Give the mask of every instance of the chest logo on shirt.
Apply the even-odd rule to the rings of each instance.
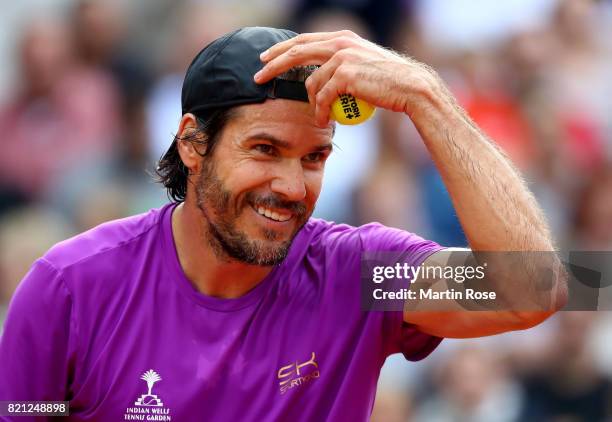
[[[289,390],[304,385],[313,381],[320,377],[319,368],[316,359],[315,352],[312,352],[310,360],[308,360],[302,363],[296,362],[290,364],[282,367],[279,369],[277,374],[279,382],[280,393],[284,394]]]
[[[155,383],[162,380],[161,376],[153,370],[151,369],[143,374],[140,379],[146,382],[148,390],[147,393],[141,395],[134,403],[134,407],[128,407],[124,416],[124,420],[164,421],[171,421],[170,409],[165,407],[160,397],[152,393],[152,390]]]

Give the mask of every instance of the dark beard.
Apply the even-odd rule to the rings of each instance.
[[[247,204],[267,205],[291,211],[298,222],[295,232],[291,235],[290,239],[273,246],[266,245],[261,241],[249,239],[245,233],[238,230],[235,224],[241,212],[241,208],[231,208],[232,197],[231,192],[227,190],[217,176],[214,164],[210,159],[205,163],[196,184],[196,202],[198,207],[207,221],[207,239],[218,258],[225,259],[230,258],[250,265],[269,266],[281,263],[286,257],[293,240],[310,216],[305,205],[300,202],[291,202],[283,201],[275,196],[259,197],[252,192],[246,194],[245,199]],[[276,231],[266,229],[263,233],[266,241],[276,241],[277,235]]]

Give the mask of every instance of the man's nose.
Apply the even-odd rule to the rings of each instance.
[[[304,171],[300,160],[293,160],[285,159],[279,167],[277,172],[271,183],[271,190],[276,193],[283,196],[284,199],[290,201],[302,201],[306,196],[306,190],[304,178]]]

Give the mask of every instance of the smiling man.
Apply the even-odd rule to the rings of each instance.
[[[565,301],[565,281],[557,259],[550,260],[548,285],[543,289],[536,276],[498,275],[488,280],[507,304],[526,299],[537,306],[525,311],[470,312],[448,299],[441,313],[427,297],[416,302],[425,312],[406,309],[374,313],[362,310],[360,275],[363,253],[373,251],[400,252],[402,264],[414,267],[451,266],[447,250],[414,234],[376,224],[352,227],[310,218],[321,189],[325,161],[331,152],[334,126],[328,119],[331,102],[341,93],[350,93],[376,106],[403,113],[414,122],[445,181],[472,249],[463,249],[468,258],[476,251],[554,251],[546,224],[533,198],[510,163],[461,111],[432,69],[346,32],[302,34],[271,28],[244,28],[215,40],[198,54],[187,71],[182,92],[183,115],[175,139],[156,170],[173,201],[161,209],[103,225],[57,245],[35,263],[12,299],[0,348],[0,400],[69,400],[71,420],[213,420],[224,421],[301,420],[366,421],[371,411],[380,369],[388,355],[401,352],[409,360],[423,359],[446,337],[474,337],[534,326],[556,311]]]

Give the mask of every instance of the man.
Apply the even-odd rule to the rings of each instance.
[[[57,245],[35,263],[12,300],[0,349],[0,400],[70,400],[71,420],[227,420],[367,420],[372,408],[379,369],[388,355],[401,352],[410,360],[424,359],[444,337],[474,337],[534,326],[563,305],[565,286],[556,260],[552,260],[553,282],[543,291],[534,277],[491,277],[491,283],[507,303],[517,303],[515,291],[539,306],[484,312],[466,312],[452,300],[445,301],[443,313],[427,299],[415,301],[420,311],[369,312],[361,310],[360,275],[362,253],[369,251],[401,252],[401,263],[417,267],[449,264],[448,251],[415,235],[373,223],[356,228],[309,218],[320,192],[325,160],[331,151],[334,125],[327,122],[331,103],[341,93],[350,93],[376,106],[407,114],[417,127],[442,174],[473,251],[553,251],[544,219],[516,171],[459,109],[438,77],[429,68],[346,32],[303,34],[268,28],[244,28],[217,39],[198,54],[187,71],[182,92],[183,115],[175,140],[157,170],[174,203],[138,216],[108,223]]]

